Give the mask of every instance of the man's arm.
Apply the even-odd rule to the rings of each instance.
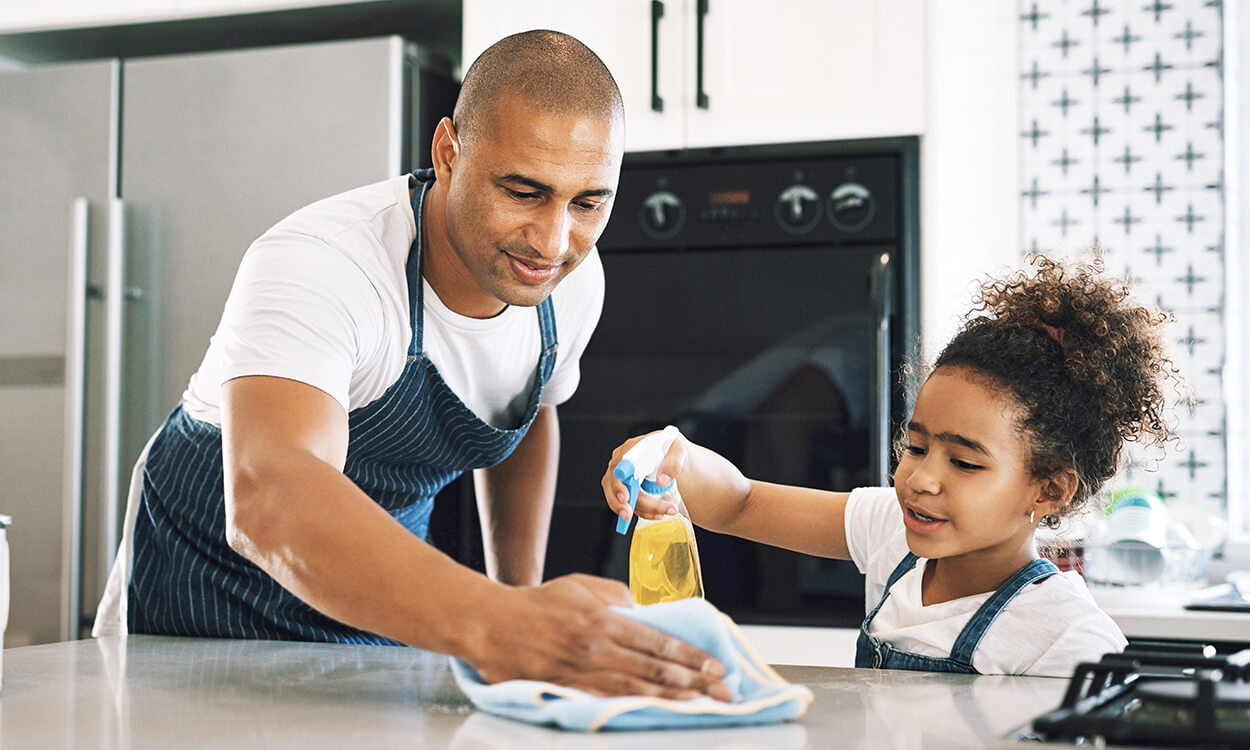
[[[558,420],[555,406],[542,406],[527,433],[512,454],[497,466],[475,471],[475,487],[482,528],[486,572],[493,579],[509,584],[535,586],[541,583],[558,468],[559,440]]]
[[[700,650],[612,611],[607,605],[628,605],[628,590],[618,582],[584,576],[567,576],[533,588],[504,586],[462,566],[410,533],[341,473],[347,452],[348,422],[340,403],[310,385],[275,377],[250,376],[234,379],[223,385],[222,413],[227,535],[230,546],[312,607],[346,624],[414,646],[465,658],[489,682],[520,678],[555,682],[609,695],[631,694],[688,697],[704,693],[724,699],[730,694],[720,678],[724,668]]]
[[[231,547],[267,572],[292,593],[334,619],[390,638],[444,652],[458,652],[464,648],[450,619],[452,610],[468,607],[491,586],[429,545],[422,544],[342,473],[347,450],[348,420],[340,404],[321,390],[296,381],[272,377],[242,377],[223,384],[222,419],[227,535]],[[422,606],[431,599],[447,601],[443,607]],[[423,571],[418,577],[401,571]]]

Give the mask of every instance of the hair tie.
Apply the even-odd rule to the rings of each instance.
[[[1056,342],[1062,347],[1064,346],[1065,330],[1060,327],[1047,324],[1039,319],[1034,323],[1035,327],[1044,332],[1049,337]]]

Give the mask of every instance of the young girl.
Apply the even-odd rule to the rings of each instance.
[[[1061,517],[1075,513],[1116,473],[1124,442],[1130,440],[1161,447],[1168,437],[1163,384],[1180,377],[1167,356],[1162,332],[1167,316],[1134,303],[1125,287],[1099,277],[1100,266],[1065,265],[1038,257],[1034,275],[1023,273],[983,284],[959,334],[946,346],[920,389],[900,443],[893,488],[860,488],[844,494],[749,480],[720,455],[678,438],[661,466],[660,484],[676,477],[693,521],[702,527],[814,555],[853,560],[866,577],[867,614],[857,644],[855,666],[952,672],[1070,676],[1077,664],[1123,648],[1127,642],[1115,623],[1098,608],[1077,572],[1063,573],[1037,553],[1034,536],[1038,527],[1056,528]],[[636,438],[617,448],[602,482],[609,507],[628,519],[627,490],[610,472]],[[635,512],[653,520],[676,510],[642,494]]]

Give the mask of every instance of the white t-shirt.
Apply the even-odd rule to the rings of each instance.
[[[1070,678],[1079,662],[1099,660],[1104,653],[1121,651],[1128,643],[1115,622],[1098,607],[1080,575],[1071,571],[1053,575],[1022,590],[991,625],[973,655],[973,665],[981,674],[1023,674]],[[972,616],[990,596],[991,592],[926,606],[922,605],[921,582],[927,561],[923,558],[897,581],[871,624],[871,634],[899,649],[927,656],[948,657],[955,641]],[[879,603],[889,576],[908,552],[902,514],[893,488],[858,488],[850,494],[845,511],[846,534],[852,560],[866,576],[866,599],[868,612]]]
[[[217,330],[184,395],[184,408],[192,417],[220,426],[220,385],[239,376],[268,375],[301,381],[328,393],[349,412],[379,398],[403,371],[411,335],[406,263],[417,230],[409,198],[409,178],[404,175],[329,197],[296,211],[263,234],[245,253]],[[491,319],[467,318],[449,310],[424,280],[423,348],[453,391],[480,417],[497,427],[513,428],[521,417],[536,373],[541,337],[536,308],[511,306]],[[603,269],[597,250],[592,250],[552,293],[559,347],[556,366],[543,392],[542,404],[560,404],[572,396],[580,380],[579,360],[598,321],[604,294]]]

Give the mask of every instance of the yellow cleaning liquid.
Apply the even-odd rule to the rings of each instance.
[[[629,586],[632,597],[637,604],[644,605],[693,597],[704,597],[704,592],[698,553],[693,528],[687,519],[679,516],[651,523],[639,522],[634,531],[630,552]]]

